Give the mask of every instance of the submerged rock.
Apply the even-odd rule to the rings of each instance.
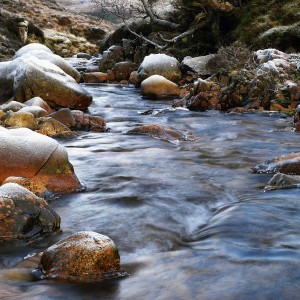
[[[180,90],[178,86],[173,82],[160,75],[153,75],[145,79],[141,84],[141,91],[144,96],[158,98],[167,98],[177,96],[180,94]]]
[[[265,163],[258,165],[251,170],[255,173],[268,173],[272,174],[277,173],[281,173],[295,175],[300,175],[300,153],[292,153],[294,154],[290,154],[279,156],[265,162]]]
[[[299,188],[300,186],[300,176],[291,175],[281,174],[283,173],[278,173],[274,175],[265,188],[265,190],[273,190],[282,189],[295,188]]]
[[[192,138],[182,133],[176,129],[168,126],[165,126],[153,124],[148,124],[150,125],[145,125],[139,126],[128,131],[126,134],[135,135],[145,135],[165,141],[170,142],[175,142],[187,140]]]
[[[89,231],[83,231],[72,235],[60,241],[47,249],[42,255],[40,263],[40,269],[43,279],[53,279],[67,281],[78,281],[82,282],[99,281],[105,279],[122,277],[128,274],[120,267],[120,259],[117,247],[111,239],[104,235]]]
[[[137,71],[137,75],[140,82],[153,75],[160,75],[173,82],[178,82],[182,78],[182,74],[180,69],[178,60],[176,58],[163,54],[151,54],[145,57],[142,63],[139,67]]]
[[[38,197],[26,189],[16,184],[9,183],[0,187],[0,241],[15,240],[19,239],[26,240],[41,236],[43,234],[57,231],[60,227],[60,218],[54,210],[43,199]]]

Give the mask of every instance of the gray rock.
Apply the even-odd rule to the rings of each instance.
[[[210,54],[210,55],[195,57],[185,57],[181,64],[181,68],[184,70],[191,71],[194,73],[195,73],[200,76],[207,76],[212,75],[211,72],[211,70],[207,67],[209,60],[215,56],[214,54]]]
[[[178,60],[176,58],[163,54],[151,54],[145,57],[142,63],[139,67],[137,71],[138,75],[138,78],[140,82],[149,77],[153,75],[158,75],[162,76],[171,81],[176,82],[182,78],[182,74],[180,69]]]

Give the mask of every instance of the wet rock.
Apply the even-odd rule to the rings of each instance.
[[[182,141],[190,139],[188,136],[182,133],[176,129],[168,126],[157,125],[155,124],[151,124],[149,125],[145,125],[139,126],[128,131],[126,134],[133,135],[145,135],[165,141],[170,142]]]
[[[138,74],[138,78],[140,82],[153,75],[159,75],[164,77],[169,80],[174,82],[178,82],[182,78],[182,74],[180,69],[178,60],[176,58],[163,54],[151,54],[145,57],[142,63],[137,70]]]
[[[47,111],[39,106],[26,106],[24,107],[18,111],[21,112],[28,112],[34,115],[35,118],[38,118],[46,116],[48,113]]]
[[[35,130],[37,126],[36,123],[34,115],[30,112],[24,111],[17,111],[19,112],[15,112],[9,113],[4,122],[4,125],[7,127],[21,127],[28,128],[34,130]]]
[[[104,279],[123,277],[127,275],[120,266],[120,259],[117,247],[109,237],[90,231],[83,231],[72,235],[60,241],[47,249],[42,255],[39,267],[41,268],[42,276],[43,279],[53,279],[67,281],[76,281],[83,282],[100,281]]]
[[[85,83],[104,83],[108,81],[108,77],[107,73],[99,72],[92,72],[88,73],[84,73],[83,75],[83,78]]]
[[[48,114],[49,113],[53,112],[53,108],[52,110],[50,107],[42,98],[38,97],[35,97],[23,103],[28,106],[36,106],[40,107],[45,110],[46,110]]]
[[[72,132],[69,127],[55,119],[51,117],[42,117],[44,118],[39,118],[37,121],[37,128],[36,132],[45,135],[52,137],[61,138],[74,138],[76,137],[76,133]]]
[[[277,173],[281,173],[295,175],[300,175],[300,153],[292,153],[294,154],[290,154],[279,156],[265,162],[265,163],[255,166],[257,167],[252,168],[253,173],[270,173],[272,174]]]
[[[153,75],[145,79],[141,84],[141,91],[144,96],[158,98],[167,98],[177,96],[181,93],[180,92],[179,87],[173,82],[159,75]]]
[[[101,132],[106,131],[106,124],[102,117],[96,116],[92,116],[88,114],[83,113],[82,111],[74,110],[71,112],[75,119],[76,123],[74,127],[75,130],[84,131],[90,131]]]
[[[58,121],[66,126],[71,129],[76,125],[76,121],[73,115],[71,110],[67,108],[63,108],[49,115],[49,116],[54,119]]]
[[[43,234],[59,230],[60,226],[60,218],[52,208],[43,200],[24,188],[16,184],[9,183],[0,187],[0,221],[1,225],[0,230],[0,241],[15,240],[17,239],[26,240],[41,236]]]
[[[274,175],[265,188],[265,190],[273,190],[282,189],[295,188],[299,188],[300,186],[300,176],[292,175],[288,175],[280,173],[278,173]]]
[[[28,178],[37,185],[46,187],[47,190],[60,193],[66,193],[80,191],[82,186],[75,174],[72,166],[68,159],[68,155],[64,147],[60,145],[53,139],[24,128],[18,129],[6,129],[0,127],[0,144],[2,145],[0,149],[0,185],[7,177],[14,176]]]

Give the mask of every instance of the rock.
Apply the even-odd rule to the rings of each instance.
[[[92,72],[88,73],[84,73],[83,75],[83,78],[85,83],[104,83],[108,81],[108,77],[107,73],[99,72]]]
[[[89,54],[87,53],[77,53],[76,57],[79,58],[83,58],[89,60],[93,57]]]
[[[49,115],[52,118],[58,121],[66,126],[71,129],[76,125],[76,121],[73,115],[71,110],[67,108],[63,108]]]
[[[61,138],[72,138],[76,137],[76,134],[69,129],[66,125],[56,120],[51,117],[42,117],[44,118],[39,118],[37,121],[37,131],[38,133],[52,137]]]
[[[10,183],[0,186],[0,221],[1,225],[0,230],[0,241],[17,240],[17,239],[26,240],[30,240],[34,238],[39,237],[43,234],[53,232],[59,230],[60,226],[60,218],[52,208],[48,205],[46,201],[38,197],[26,189],[16,184]]]
[[[129,79],[129,83],[136,85],[140,82],[139,81],[137,75],[137,71],[133,71],[130,75]]]
[[[41,270],[43,279],[51,279],[67,281],[72,281],[87,282],[100,281],[104,279],[115,278],[126,276],[127,274],[120,266],[120,259],[117,247],[109,237],[101,234],[89,231],[83,231],[72,235],[62,240],[45,250],[41,258],[39,267]]]
[[[15,59],[22,56],[23,55],[29,52],[39,50],[45,51],[52,54],[53,53],[49,48],[42,44],[38,43],[31,43],[25,46],[24,46],[17,51],[13,57],[13,59]]]
[[[182,133],[176,129],[171,127],[159,125],[152,124],[150,125],[145,125],[139,126],[128,131],[126,134],[133,135],[145,135],[165,141],[170,142],[175,142],[182,141],[190,139],[188,136]]]
[[[22,57],[29,57],[31,56],[50,62],[55,65],[61,69],[67,74],[74,78],[78,84],[79,80],[80,82],[81,77],[80,73],[65,60],[61,57],[55,54],[48,52],[44,50],[33,50],[22,55]]]
[[[212,58],[216,55],[212,54],[210,54],[210,55],[195,57],[185,57],[181,64],[181,68],[187,71],[192,71],[193,73],[197,73],[197,75],[202,76],[207,76],[212,75],[210,70],[207,65],[211,58]]]
[[[268,184],[265,188],[265,190],[273,190],[282,189],[295,188],[299,188],[300,186],[300,176],[290,175],[283,174],[281,173],[276,173],[272,178],[268,183]]]
[[[28,128],[34,130],[36,129],[36,124],[34,115],[32,113],[25,111],[17,111],[19,112],[15,112],[9,113],[4,122],[4,125],[7,127],[23,127]]]
[[[100,71],[107,72],[107,70],[112,69],[116,63],[123,61],[123,55],[124,57],[123,48],[120,46],[114,46],[116,45],[112,46],[107,50],[103,52],[102,59],[99,67],[100,69]]]
[[[2,111],[7,112],[9,111],[16,112],[25,107],[26,105],[16,101],[9,101],[11,102],[1,105],[0,107]]]
[[[179,87],[173,82],[160,75],[153,75],[145,79],[141,84],[141,91],[144,96],[158,98],[167,98],[177,96],[181,93],[180,92]]]
[[[149,77],[153,75],[160,75],[173,82],[178,82],[182,78],[182,74],[180,69],[178,60],[176,58],[163,54],[151,54],[145,57],[142,63],[137,70],[138,74],[138,78],[140,82]]]
[[[271,27],[273,28],[271,28],[259,35],[258,40],[259,44],[262,45],[270,45],[270,44],[274,47],[281,49],[285,51],[291,48],[295,49],[295,51],[299,52],[300,50],[300,24],[299,22],[291,25]]]
[[[53,139],[24,128],[20,129],[12,129],[10,130],[0,127],[0,144],[2,145],[0,149],[0,185],[7,177],[14,176],[28,178],[35,184],[39,186],[43,186],[48,190],[52,192],[64,193],[75,192],[81,190],[82,186],[75,174],[73,167],[69,161],[67,153],[64,147],[60,145]]]
[[[20,102],[24,102],[36,96],[40,97],[48,103],[52,107],[66,107],[85,110],[92,103],[92,96],[71,77],[61,70],[61,69],[49,62],[44,61],[34,57],[21,57],[11,62],[15,68],[15,75],[12,81],[15,99]]]
[[[257,167],[252,168],[253,173],[268,173],[272,174],[277,173],[281,173],[295,175],[300,175],[300,153],[292,153],[294,154],[290,154],[279,156],[265,162],[265,163],[255,166]]]
[[[92,131],[101,132],[106,131],[106,124],[104,120],[101,117],[97,116],[90,116],[89,114],[85,114],[81,111],[77,110],[73,110],[72,113],[74,117],[76,122],[74,130],[88,131]]]
[[[114,72],[114,76],[116,81],[128,80],[130,76],[131,72],[133,72],[134,71],[136,67],[134,63],[129,61],[123,61],[125,62],[120,62],[115,64],[112,70]]]
[[[35,97],[28,100],[27,101],[23,103],[28,106],[36,106],[40,107],[49,113],[53,112],[53,108],[52,110],[50,107],[42,98],[38,97]]]
[[[28,112],[34,115],[35,118],[38,118],[46,116],[48,113],[47,111],[39,106],[26,106],[24,107],[18,111],[21,112]]]

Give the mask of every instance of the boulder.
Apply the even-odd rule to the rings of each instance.
[[[34,115],[30,112],[24,111],[20,111],[16,112],[8,113],[8,115],[5,119],[4,124],[6,127],[23,127],[28,128],[34,130],[36,129],[36,124]]]
[[[53,232],[59,230],[60,226],[60,218],[54,210],[48,205],[46,201],[38,197],[26,189],[14,183],[7,183],[0,187],[0,241],[17,240],[19,239],[24,240],[30,240],[34,238],[39,237],[43,234]]]
[[[295,175],[300,175],[300,153],[293,153],[291,154],[290,154],[279,156],[265,162],[265,163],[257,165],[256,167],[252,168],[253,173],[267,173],[271,174],[280,173]]]
[[[133,135],[145,135],[158,139],[169,142],[174,142],[188,140],[188,136],[182,133],[176,129],[168,126],[157,125],[155,124],[151,124],[149,125],[144,125],[136,127],[128,131],[126,134]]]
[[[208,66],[208,62],[209,62],[211,58],[215,56],[214,54],[210,54],[210,55],[195,57],[185,57],[181,64],[181,68],[184,70],[189,71],[193,71],[191,72],[195,73],[200,76],[207,76],[212,75],[211,72],[211,71]]]
[[[112,69],[116,63],[123,61],[123,55],[124,57],[123,48],[120,46],[113,45],[107,50],[103,52],[102,59],[99,67],[101,71],[106,72],[108,71],[106,70]]]
[[[13,59],[20,57],[25,54],[32,51],[45,51],[49,53],[53,53],[48,47],[42,44],[38,43],[31,43],[25,46],[24,46],[17,51],[13,57]]]
[[[67,281],[72,281],[87,282],[100,281],[104,279],[115,278],[126,276],[128,274],[120,267],[120,259],[117,247],[109,237],[101,234],[89,231],[82,231],[74,234],[62,240],[45,250],[41,258],[39,266],[43,279],[51,279]]]
[[[48,103],[52,107],[66,107],[85,110],[92,103],[92,96],[72,78],[52,63],[33,57],[21,57],[11,62],[12,66],[14,66],[12,71],[15,72],[10,74],[9,83],[11,84],[15,100],[20,102],[24,102],[36,96],[40,97]]]
[[[61,57],[57,55],[44,50],[34,50],[21,55],[23,57],[29,57],[31,56],[50,62],[55,65],[61,69],[67,74],[74,78],[78,84],[79,80],[80,82],[81,77],[80,73],[73,67],[72,68],[71,64]]]
[[[142,63],[137,70],[138,74],[138,78],[140,82],[149,77],[153,75],[160,75],[173,82],[178,82],[182,78],[182,74],[180,69],[178,60],[176,58],[163,54],[151,54],[145,57]]]
[[[82,186],[75,174],[73,167],[69,161],[67,153],[64,147],[60,145],[53,139],[24,128],[18,129],[13,129],[9,130],[1,127],[0,132],[0,144],[2,145],[0,149],[0,185],[7,177],[14,176],[28,178],[36,185],[45,187],[49,191],[62,193],[75,192],[81,190]]]
[[[144,96],[158,98],[167,98],[177,96],[180,94],[180,90],[178,86],[173,82],[160,75],[153,75],[145,79],[141,84],[141,91]]]

